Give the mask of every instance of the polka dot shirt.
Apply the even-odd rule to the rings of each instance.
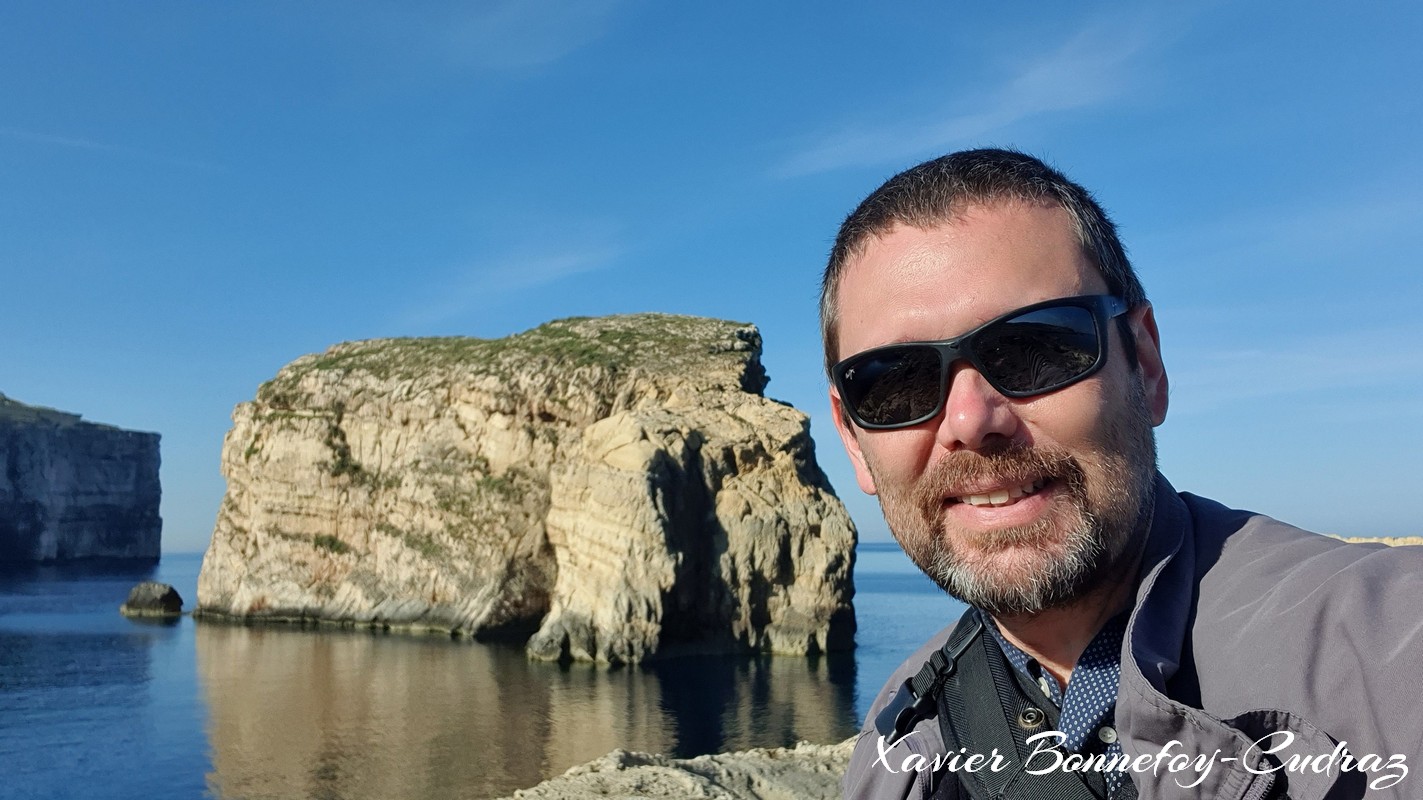
[[[1055,678],[1043,670],[1037,661],[1007,640],[988,616],[983,614],[987,627],[1014,668],[1042,689],[1048,698],[1060,709],[1059,728],[1064,735],[1063,748],[1075,753],[1082,752],[1094,739],[1106,743],[1106,754],[1109,759],[1122,753],[1113,724],[1120,673],[1120,655],[1128,614],[1124,613],[1111,619],[1097,634],[1077,661],[1064,693]],[[1116,796],[1124,776],[1120,770],[1105,773],[1109,796]]]

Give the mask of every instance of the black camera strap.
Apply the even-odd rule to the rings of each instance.
[[[1034,776],[1024,770],[1028,758],[1041,743],[1025,741],[1034,733],[1057,730],[1058,709],[1034,686],[1016,673],[994,640],[984,634],[984,623],[977,610],[969,609],[961,618],[943,647],[933,653],[919,671],[901,686],[893,700],[876,716],[876,729],[890,747],[923,720],[937,717],[947,754],[1000,754],[1011,766],[998,771],[987,769],[946,771],[937,776],[936,798],[968,797],[977,800],[1035,800],[1042,797],[1057,800],[1100,800],[1108,795],[1102,773],[1052,770]],[[1124,781],[1113,800],[1135,800],[1138,794],[1130,780]]]

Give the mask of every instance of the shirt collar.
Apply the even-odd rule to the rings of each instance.
[[[1065,736],[1063,744],[1070,751],[1079,752],[1102,726],[1112,724],[1120,677],[1121,649],[1129,612],[1123,612],[1113,617],[1099,630],[1076,662],[1065,693],[1053,677],[1045,672],[1037,661],[1007,640],[990,617],[980,612],[988,629],[1013,667],[1031,682],[1040,686],[1051,701],[1060,708],[1059,728]]]

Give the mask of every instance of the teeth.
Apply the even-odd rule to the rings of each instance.
[[[993,507],[1006,505],[1023,497],[1032,495],[1041,490],[1047,482],[1047,478],[1041,478],[1030,483],[1019,486],[1015,486],[985,494],[977,494],[960,497],[960,501],[976,507],[988,506]]]

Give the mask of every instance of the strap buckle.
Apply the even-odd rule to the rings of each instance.
[[[875,717],[875,727],[888,748],[903,739],[919,722],[936,717],[938,710],[938,696],[945,682],[956,672],[958,660],[983,629],[983,623],[977,612],[970,607],[941,649],[935,651],[915,675],[905,680],[892,699]]]
[[[913,688],[913,679],[906,679],[897,691],[893,699],[876,715],[875,727],[880,736],[885,740],[885,746],[889,747],[899,742],[919,722],[934,717],[937,711],[937,701],[933,694],[916,695]]]

